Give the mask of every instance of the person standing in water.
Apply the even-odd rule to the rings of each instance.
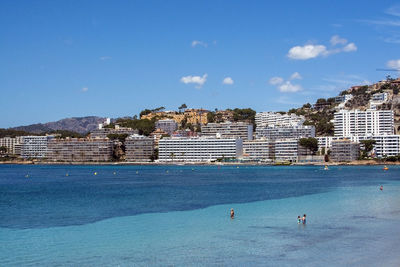
[[[302,219],[302,223],[305,224],[306,224],[306,214],[304,214]]]
[[[383,190],[383,186],[381,184],[380,189],[382,192]]]
[[[230,218],[233,219],[234,219],[235,213],[234,215],[234,210],[232,207],[230,213]]]
[[[302,220],[300,216],[297,217],[298,224],[301,224],[302,222]]]

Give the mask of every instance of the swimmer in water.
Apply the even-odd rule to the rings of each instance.
[[[382,192],[383,190],[383,186],[381,184],[380,189]]]
[[[298,224],[301,224],[302,222],[302,220],[300,216],[297,217]]]
[[[232,208],[230,212],[230,215],[231,219],[234,219],[234,215],[235,216],[233,208]]]
[[[306,214],[304,214],[302,220],[303,224],[306,224]]]

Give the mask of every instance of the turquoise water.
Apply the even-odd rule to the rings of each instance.
[[[193,167],[122,166],[0,166],[0,246],[0,266],[65,266],[138,266],[161,265],[186,266],[190,265],[279,266],[291,266],[295,265],[318,266],[348,265],[355,266],[400,266],[400,168],[392,167],[385,173],[380,166],[356,167],[333,167],[327,172],[318,167]],[[307,225],[298,225],[296,218],[307,212]],[[229,209],[234,207],[236,215],[234,221],[229,218]],[[379,184],[384,184],[384,191],[379,190]]]

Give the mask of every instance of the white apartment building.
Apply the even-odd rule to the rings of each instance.
[[[0,146],[1,148],[3,146],[7,148],[7,153],[10,154],[17,154],[18,150],[17,152],[16,145],[17,145],[21,144],[22,140],[22,137],[17,137],[13,138],[9,137],[2,137],[4,138],[0,138]]]
[[[243,143],[242,139],[213,138],[209,137],[186,138],[180,137],[174,138],[166,138],[162,138],[159,142],[159,162],[173,162],[177,161],[186,162],[201,162],[214,161],[218,159],[237,158],[242,156],[243,148]]]
[[[334,135],[337,136],[344,136],[342,137],[351,136],[378,135],[387,134],[393,134],[394,130],[394,115],[393,111],[389,110],[381,110],[383,111],[371,110],[364,111],[356,110],[341,110],[334,114]]]
[[[258,139],[254,140],[249,140],[243,141],[243,158],[253,160],[263,161],[272,160],[274,157],[275,149],[275,145],[274,141],[265,139]]]
[[[255,120],[257,127],[262,126],[298,126],[303,125],[303,124],[305,120],[304,116],[298,116],[295,114],[282,114],[274,112],[261,112],[256,114],[255,119]]]
[[[299,139],[300,138],[315,137],[315,126],[309,125],[301,125],[297,126],[258,126],[256,129],[256,136],[258,139],[260,138],[273,139],[271,140],[278,139],[286,139],[295,138]]]
[[[275,161],[286,161],[295,162],[297,161],[298,153],[298,139],[277,139],[279,140],[275,140]]]
[[[248,123],[242,122],[225,122],[223,123],[209,123],[206,125],[201,126],[201,132],[202,136],[212,136],[214,137],[218,135],[223,138],[240,138],[244,140],[253,140],[253,125]]]
[[[45,158],[47,155],[48,147],[48,143],[52,138],[53,140],[54,136],[24,136],[22,137],[21,148],[21,157],[26,158]]]
[[[378,158],[382,158],[386,156],[395,156],[400,154],[400,135],[371,135],[367,136],[353,136],[345,137],[333,136],[317,137],[319,149],[325,148],[325,152],[332,148],[332,142],[344,139],[348,139],[352,142],[360,143],[360,141],[365,140],[375,140],[376,142],[373,152],[374,156]]]

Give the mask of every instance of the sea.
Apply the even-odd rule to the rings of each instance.
[[[400,266],[400,166],[389,166],[389,170],[384,171],[382,166],[332,166],[327,170],[320,166],[132,166],[109,165],[105,166],[87,165],[0,165],[0,266],[299,266]],[[297,216],[307,215],[307,224],[298,224]],[[229,218],[232,207],[236,213],[234,219]]]

